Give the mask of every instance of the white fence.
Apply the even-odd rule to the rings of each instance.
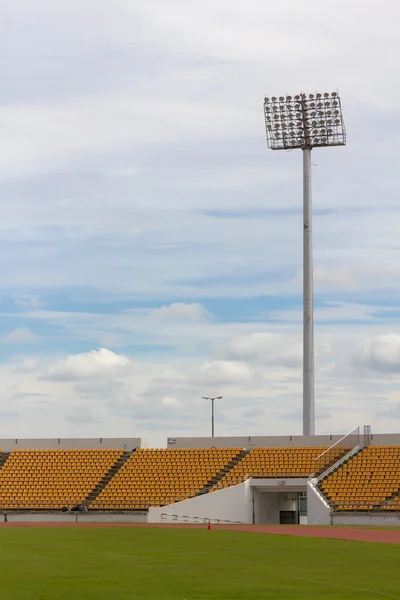
[[[339,463],[343,461],[353,453],[360,447],[360,439],[359,426],[356,427],[332,445],[314,460],[314,471],[310,476],[311,479],[318,475],[318,479],[322,479],[327,474],[329,470],[333,470]],[[333,465],[327,465],[326,469],[324,473],[321,472],[326,463],[326,457],[333,449],[337,449],[342,448],[343,450],[347,450],[347,453],[336,461]]]
[[[203,524],[243,524],[243,522],[218,519],[208,518],[193,516],[181,515],[166,513],[161,513],[161,523],[180,523]]]

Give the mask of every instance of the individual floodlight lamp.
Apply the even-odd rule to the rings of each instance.
[[[319,147],[342,146],[346,144],[346,133],[342,113],[340,98],[338,92],[326,93],[318,93],[308,95],[303,93],[294,96],[264,97],[264,112],[268,147],[274,150],[290,150],[299,149],[303,150],[303,435],[315,435],[314,365],[313,284],[312,227],[311,166],[311,149]]]

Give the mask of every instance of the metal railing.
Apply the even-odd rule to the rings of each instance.
[[[314,470],[312,474],[310,474],[310,478],[317,477],[315,476],[321,477],[330,469],[343,460],[360,445],[360,439],[359,426],[357,426],[314,459]],[[343,449],[343,453],[333,464],[329,464],[329,454],[336,449],[340,449],[341,448]]]
[[[161,513],[161,522],[178,523],[204,524],[243,524],[242,522],[238,521],[231,520],[202,517],[183,515],[174,514],[168,513]]]

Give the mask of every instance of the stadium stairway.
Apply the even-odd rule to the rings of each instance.
[[[223,477],[241,461],[251,450],[246,450],[244,449],[238,453],[229,463],[223,467],[220,472],[207,482],[205,486],[196,493],[196,496],[200,496],[209,493]]]
[[[2,468],[9,457],[11,453],[12,452],[4,452],[3,450],[0,454],[0,469]]]
[[[334,471],[339,468],[353,456],[361,450],[357,447],[354,453],[347,457],[349,453],[349,448],[344,448],[339,456],[336,456],[326,463],[322,463],[319,467],[318,465],[316,472],[312,476],[316,478],[319,478],[325,474],[327,475],[333,472],[332,467],[335,467]]]
[[[350,454],[346,451],[341,457],[326,468],[321,469],[313,476],[317,478],[317,487],[319,491],[328,503],[333,509],[334,503],[333,499],[329,496],[328,492],[324,488],[324,484],[332,475],[340,470],[343,466],[348,464],[351,460],[361,452],[362,452],[362,448],[356,446]]]
[[[126,462],[129,458],[135,451],[135,448],[132,452],[126,451],[124,453],[115,463],[98,483],[95,488],[91,491],[85,499],[82,504],[84,506],[88,506],[92,503],[111,480]]]

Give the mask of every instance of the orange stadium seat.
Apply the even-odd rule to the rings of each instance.
[[[210,492],[242,482],[247,476],[260,477],[308,477],[315,469],[315,459],[325,451],[321,465],[329,466],[349,449],[339,448],[327,451],[328,447],[315,447],[291,448],[257,448],[246,454],[238,448],[233,448],[146,450],[142,449],[136,451],[90,505],[91,509],[105,510],[116,509],[145,509],[151,506],[163,506],[196,496],[208,483]],[[213,478],[226,468],[226,472],[219,481],[212,482]],[[239,455],[241,459],[233,461]]]
[[[396,491],[396,495],[395,497],[388,500],[381,508],[384,511],[393,511],[400,512],[400,499],[399,495],[400,493],[400,489],[398,490]],[[400,488],[400,484],[399,487]]]
[[[360,452],[336,470],[320,483],[321,490],[328,499],[334,509],[339,511],[360,510],[400,510],[399,498],[392,497],[399,493],[400,483],[400,446],[369,446]]]
[[[82,503],[89,494],[123,454],[124,450],[105,449],[67,450],[16,450],[12,452],[0,470],[0,509],[24,509],[28,510],[37,509],[60,509]]]
[[[348,451],[348,448],[339,447],[329,450],[328,447],[314,446],[312,447],[281,447],[255,448],[246,456],[216,484],[215,489],[222,489],[243,482],[247,477],[280,478],[292,477],[307,478],[315,471],[316,467],[315,461],[321,454],[322,456],[318,463],[319,468],[328,466],[339,459],[342,455]]]
[[[146,509],[152,506],[162,506],[193,497],[203,488],[227,465],[241,452],[241,448],[207,449],[137,449],[93,502],[90,506],[91,509],[105,510],[116,509]]]
[[[323,471],[348,452],[348,448],[339,447],[308,446],[304,447],[281,447],[255,448],[250,451],[234,448],[178,449],[137,450],[130,454],[123,450],[86,449],[74,450],[15,450],[8,455],[0,454],[0,510],[22,509],[27,510],[61,509],[85,502],[93,510],[145,510],[153,506],[163,506],[194,497],[200,493],[219,490],[242,482],[247,478],[307,478],[313,473]],[[400,511],[400,446],[369,446],[350,459],[321,481],[319,486],[335,510],[367,510]],[[102,483],[103,487],[98,485],[109,471],[111,475]]]

